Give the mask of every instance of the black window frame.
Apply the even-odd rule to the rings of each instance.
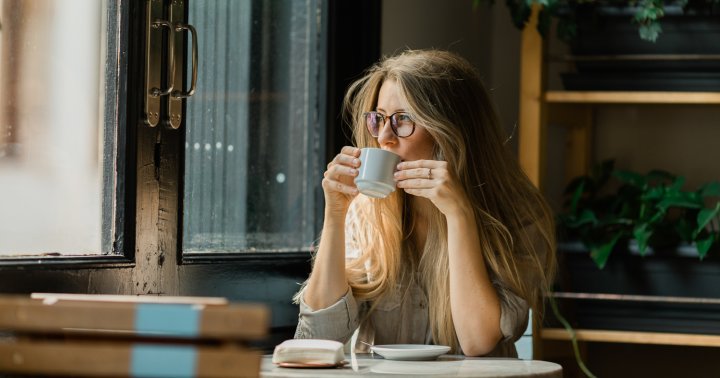
[[[291,302],[291,295],[308,276],[312,264],[309,252],[267,253],[210,254],[200,257],[183,256],[181,246],[182,214],[182,184],[184,137],[183,129],[150,128],[142,123],[144,76],[144,35],[145,1],[119,0],[106,9],[108,20],[118,20],[120,27],[117,35],[107,35],[116,42],[117,49],[106,54],[115,62],[117,75],[110,84],[117,86],[117,95],[111,108],[106,108],[106,121],[116,122],[118,149],[119,153],[117,191],[124,194],[123,205],[117,209],[119,224],[112,254],[93,256],[76,256],[5,258],[0,259],[0,294],[28,294],[34,292],[105,294],[221,296],[233,301],[259,301],[268,304],[272,311],[271,336],[259,345],[269,350],[281,340],[292,337],[297,317],[297,308]],[[348,84],[380,57],[381,0],[333,1],[325,2],[328,14],[326,36],[327,104],[323,111],[327,126],[325,162],[330,160],[342,146],[350,143],[349,129],[341,124],[340,108],[343,94]],[[324,209],[318,205],[317,218],[320,223]],[[317,195],[322,205],[322,192],[318,184]]]

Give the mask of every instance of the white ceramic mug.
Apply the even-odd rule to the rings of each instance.
[[[355,183],[360,193],[373,198],[384,198],[394,191],[396,186],[393,177],[397,165],[401,160],[399,156],[391,152],[377,148],[362,148],[360,158],[361,164],[358,175],[355,179]]]

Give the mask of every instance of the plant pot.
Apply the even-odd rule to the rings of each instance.
[[[720,282],[720,259],[715,252],[702,261],[695,257],[671,256],[665,253],[642,257],[623,251],[614,251],[603,270],[599,270],[586,252],[573,252],[560,250],[560,274],[556,291],[567,293],[585,293],[585,299],[559,300],[563,314],[576,328],[660,332],[670,332],[720,335]],[[553,326],[558,325],[549,314],[548,323]],[[603,298],[597,294],[612,294]]]
[[[561,74],[565,88],[571,90],[663,90],[706,91],[720,90],[720,42],[720,16],[712,9],[703,14],[695,13],[684,14],[680,5],[665,5],[665,16],[661,18],[662,32],[656,42],[648,42],[639,37],[637,24],[631,22],[636,8],[588,5],[575,8],[578,35],[569,45],[575,61],[576,72]]]

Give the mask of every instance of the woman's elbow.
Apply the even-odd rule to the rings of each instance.
[[[492,335],[488,335],[484,337],[479,337],[462,340],[460,342],[463,354],[469,357],[477,357],[484,356],[492,352],[500,341],[503,336],[499,333]]]

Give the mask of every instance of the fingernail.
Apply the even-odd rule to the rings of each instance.
[[[358,166],[360,162],[359,159],[354,159],[353,162],[354,165],[357,166]]]
[[[399,172],[395,172],[394,175],[395,178],[398,178],[400,174]]]
[[[396,169],[402,169],[402,163],[399,163],[396,167]]]
[[[357,170],[353,169],[349,169],[349,173],[352,175],[355,175],[357,172]]]

